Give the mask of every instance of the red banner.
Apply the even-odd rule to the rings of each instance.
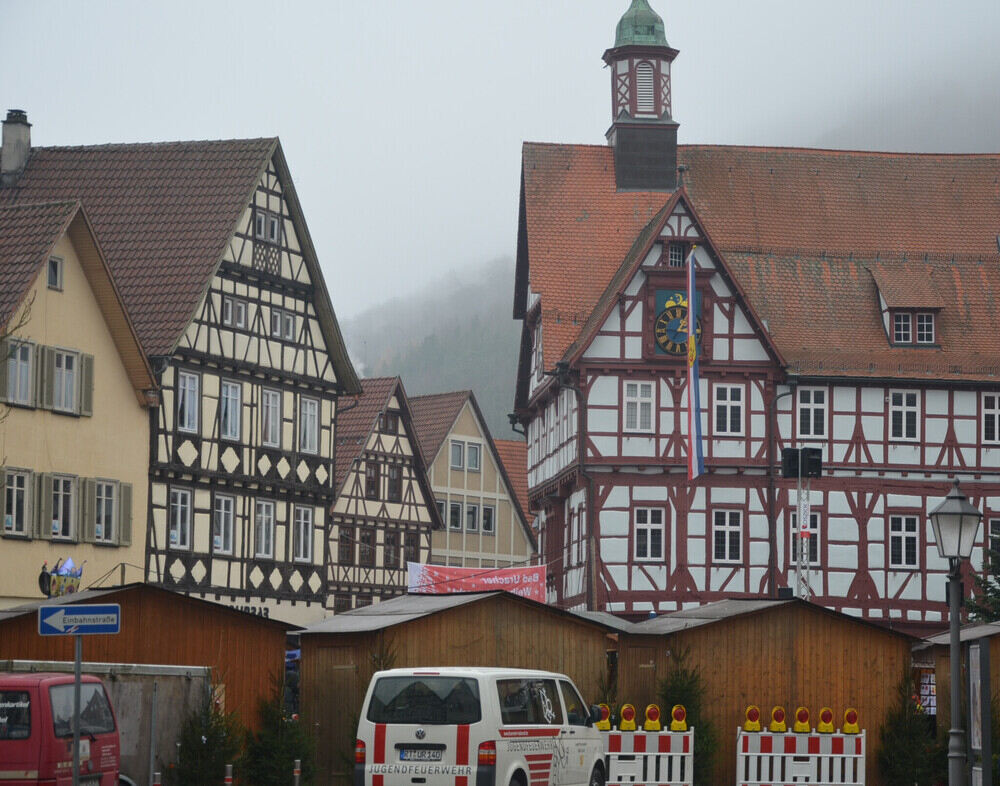
[[[545,599],[546,567],[540,566],[501,568],[464,568],[408,562],[408,592],[416,594],[444,594],[454,592],[478,592],[502,590],[543,603]]]

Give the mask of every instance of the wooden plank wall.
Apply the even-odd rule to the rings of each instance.
[[[649,701],[659,702],[657,691],[676,653],[689,647],[688,663],[700,665],[707,692],[706,715],[713,722],[720,739],[714,778],[717,783],[735,782],[736,732],[748,704],[757,704],[767,719],[773,706],[782,704],[790,716],[799,704],[809,708],[814,727],[821,706],[832,707],[838,728],[848,705],[858,708],[862,726],[868,731],[867,783],[879,785],[874,753],[883,719],[895,700],[898,681],[909,671],[911,640],[903,636],[797,604],[789,604],[763,612],[744,615],[667,636],[645,636],[621,635],[619,662],[619,702],[633,702],[641,712]]]
[[[947,731],[950,727],[950,650],[949,645],[933,646],[933,656],[935,667],[935,680],[937,688],[937,728]],[[1000,635],[990,636],[990,670],[991,692],[995,697],[1000,696]],[[962,642],[964,647],[968,642]]]
[[[528,604],[512,597],[494,596],[396,626],[381,633],[357,634],[308,634],[302,636],[301,707],[304,722],[313,727],[318,743],[319,784],[336,783],[336,773],[344,771],[346,751],[353,749],[358,713],[375,667],[489,666],[551,670],[569,674],[588,701],[595,701],[602,673],[607,663],[607,650],[615,646],[603,628]],[[389,663],[383,653],[393,653]]]
[[[84,661],[204,666],[213,668],[213,681],[223,686],[226,710],[238,712],[243,723],[256,726],[258,700],[273,696],[274,680],[283,678],[286,633],[281,625],[211,603],[149,587],[137,586],[106,594],[91,602],[121,604],[121,634],[85,636],[83,642]],[[16,659],[72,661],[75,657],[73,636],[39,636],[36,613],[0,621],[0,659]]]

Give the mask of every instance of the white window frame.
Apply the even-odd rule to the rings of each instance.
[[[197,433],[199,421],[200,399],[199,393],[200,383],[200,377],[195,373],[179,371],[177,377],[177,401],[176,408],[177,430],[189,433]]]
[[[664,561],[665,546],[664,542],[665,536],[665,516],[663,508],[649,507],[638,507],[633,509],[633,522],[634,540],[633,557],[636,562],[660,562]],[[654,553],[654,536],[657,532],[659,536],[659,546],[658,553]],[[658,523],[653,519],[659,518]]]
[[[319,426],[319,399],[301,396],[299,400],[299,452],[311,454],[318,454]]]
[[[468,471],[473,472],[479,472],[481,469],[481,460],[482,448],[478,443],[466,443],[466,463]]]
[[[280,447],[281,441],[282,413],[282,392],[276,389],[262,388],[261,399],[261,443],[267,447]]]
[[[213,545],[212,549],[214,554],[233,555],[233,547],[235,520],[235,496],[219,494],[215,496],[213,508]]]
[[[265,240],[267,235],[267,213],[265,210],[257,208],[255,212],[254,235],[256,239]]]
[[[449,502],[449,516],[447,524],[449,530],[455,532],[461,532],[464,526],[463,513],[463,506],[461,502]],[[457,510],[457,527],[455,524],[455,513]]]
[[[821,567],[821,546],[820,539],[821,511],[810,509],[808,529],[809,533],[808,565],[814,567]],[[799,535],[798,522],[798,511],[792,510],[789,518],[791,527],[790,540],[790,565],[795,566],[798,561]]]
[[[623,423],[624,431],[628,433],[653,433],[655,429],[655,399],[656,383],[652,381],[636,380],[638,381],[624,381],[623,386]]]
[[[281,238],[281,220],[278,215],[268,212],[267,215],[267,241],[276,245],[280,244]]]
[[[281,337],[286,340],[290,341],[294,341],[296,337],[296,315],[289,311],[281,311]]]
[[[94,487],[95,503],[94,537],[96,542],[105,543],[115,543],[118,535],[115,525],[118,502],[118,484],[112,481],[97,479]]]
[[[459,470],[464,469],[465,460],[464,457],[464,443],[453,439],[450,443],[450,468],[454,470]]]
[[[683,268],[685,265],[685,245],[681,242],[672,241],[668,243],[668,267],[673,268]]]
[[[743,564],[742,542],[743,524],[743,511],[730,509],[717,509],[712,511],[712,536],[711,551],[713,564]],[[721,557],[716,555],[716,547],[719,534],[723,539],[725,555]],[[737,556],[732,556],[732,548],[734,541],[739,552]]]
[[[293,560],[297,562],[312,562],[313,531],[314,511],[312,507],[297,505],[294,508],[293,551]]]
[[[647,115],[655,113],[656,105],[656,70],[652,62],[644,59],[635,65],[635,97],[637,114],[643,114]]]
[[[170,549],[187,550],[191,549],[192,493],[190,489],[172,488],[169,495],[168,524],[168,540]]]
[[[483,504],[481,508],[481,533],[488,535],[496,534],[496,506]]]
[[[54,476],[52,491],[52,510],[51,535],[52,539],[71,540],[75,538],[76,530],[76,512],[77,508],[76,499],[77,491],[75,478],[67,476]]]
[[[908,312],[893,312],[892,317],[892,326],[893,344],[908,345],[913,343],[913,315]]]
[[[224,326],[233,327],[240,329],[246,329],[247,304],[245,300],[229,295],[224,295],[222,305],[222,323]]]
[[[915,315],[915,335],[916,343],[922,345],[934,345],[936,338],[936,323],[934,312],[920,312]]]
[[[32,387],[34,360],[34,346],[30,342],[11,340],[8,346],[9,355],[6,359],[7,367],[7,384],[6,399],[8,403],[30,406],[33,402],[33,392]]]
[[[802,438],[825,438],[827,434],[827,405],[829,398],[828,389],[821,387],[799,387],[797,395],[797,420],[798,436]],[[803,414],[807,415],[806,420],[807,428],[803,429]],[[820,430],[816,429],[818,413],[820,417],[819,422]],[[816,402],[817,394],[823,398],[821,402]]]
[[[32,473],[26,470],[6,469],[5,473],[4,498],[4,518],[3,535],[29,536],[30,532],[32,488]],[[17,520],[18,497],[20,497],[20,521]]]
[[[920,517],[914,513],[902,513],[889,515],[889,525],[888,562],[890,570],[918,570],[920,565],[920,545],[919,541]],[[900,544],[900,560],[893,559],[893,545],[897,540]],[[907,542],[913,542],[913,561],[907,560]]]
[[[915,390],[897,389],[889,389],[889,421],[888,428],[890,440],[896,441],[917,442],[920,437],[920,392]],[[900,413],[901,432],[897,433],[895,427],[895,413]],[[913,414],[913,433],[909,431],[907,424],[907,414]],[[913,397],[913,404],[907,402],[908,397]]]
[[[256,558],[274,559],[275,508],[275,503],[271,500],[256,500],[254,514],[254,553]]]
[[[712,385],[713,407],[712,424],[714,437],[744,437],[746,430],[746,385],[734,385],[717,383]],[[739,430],[732,430],[733,415],[734,410],[738,415]],[[724,412],[724,428],[719,429],[719,418],[720,412]],[[732,397],[733,392],[738,392],[739,396],[738,401]]]
[[[54,354],[53,399],[53,410],[63,412],[78,412],[78,387],[77,383],[80,367],[79,356],[77,352],[55,349]]]
[[[47,282],[48,288],[53,290],[60,291],[64,290],[64,260],[59,257],[53,256],[49,258],[46,270]],[[53,281],[53,271],[55,276]]]
[[[228,440],[239,440],[241,436],[242,406],[242,383],[226,380],[222,380],[220,387],[219,412],[220,438]]]
[[[464,522],[466,532],[479,532],[479,505],[474,503],[466,503]]]
[[[1000,444],[1000,392],[995,393],[983,393],[981,397],[982,403],[982,441],[986,444]],[[992,436],[989,436],[989,430],[992,426]]]

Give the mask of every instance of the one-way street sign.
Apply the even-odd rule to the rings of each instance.
[[[39,635],[69,635],[116,634],[120,633],[120,604],[89,605],[72,604],[70,605],[48,605],[39,607]]]

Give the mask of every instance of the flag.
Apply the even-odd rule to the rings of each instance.
[[[698,322],[697,304],[697,293],[695,285],[695,245],[691,250],[687,262],[687,301],[688,305],[687,322],[688,398],[688,479],[693,480],[705,472],[702,447],[699,366],[696,329]]]

